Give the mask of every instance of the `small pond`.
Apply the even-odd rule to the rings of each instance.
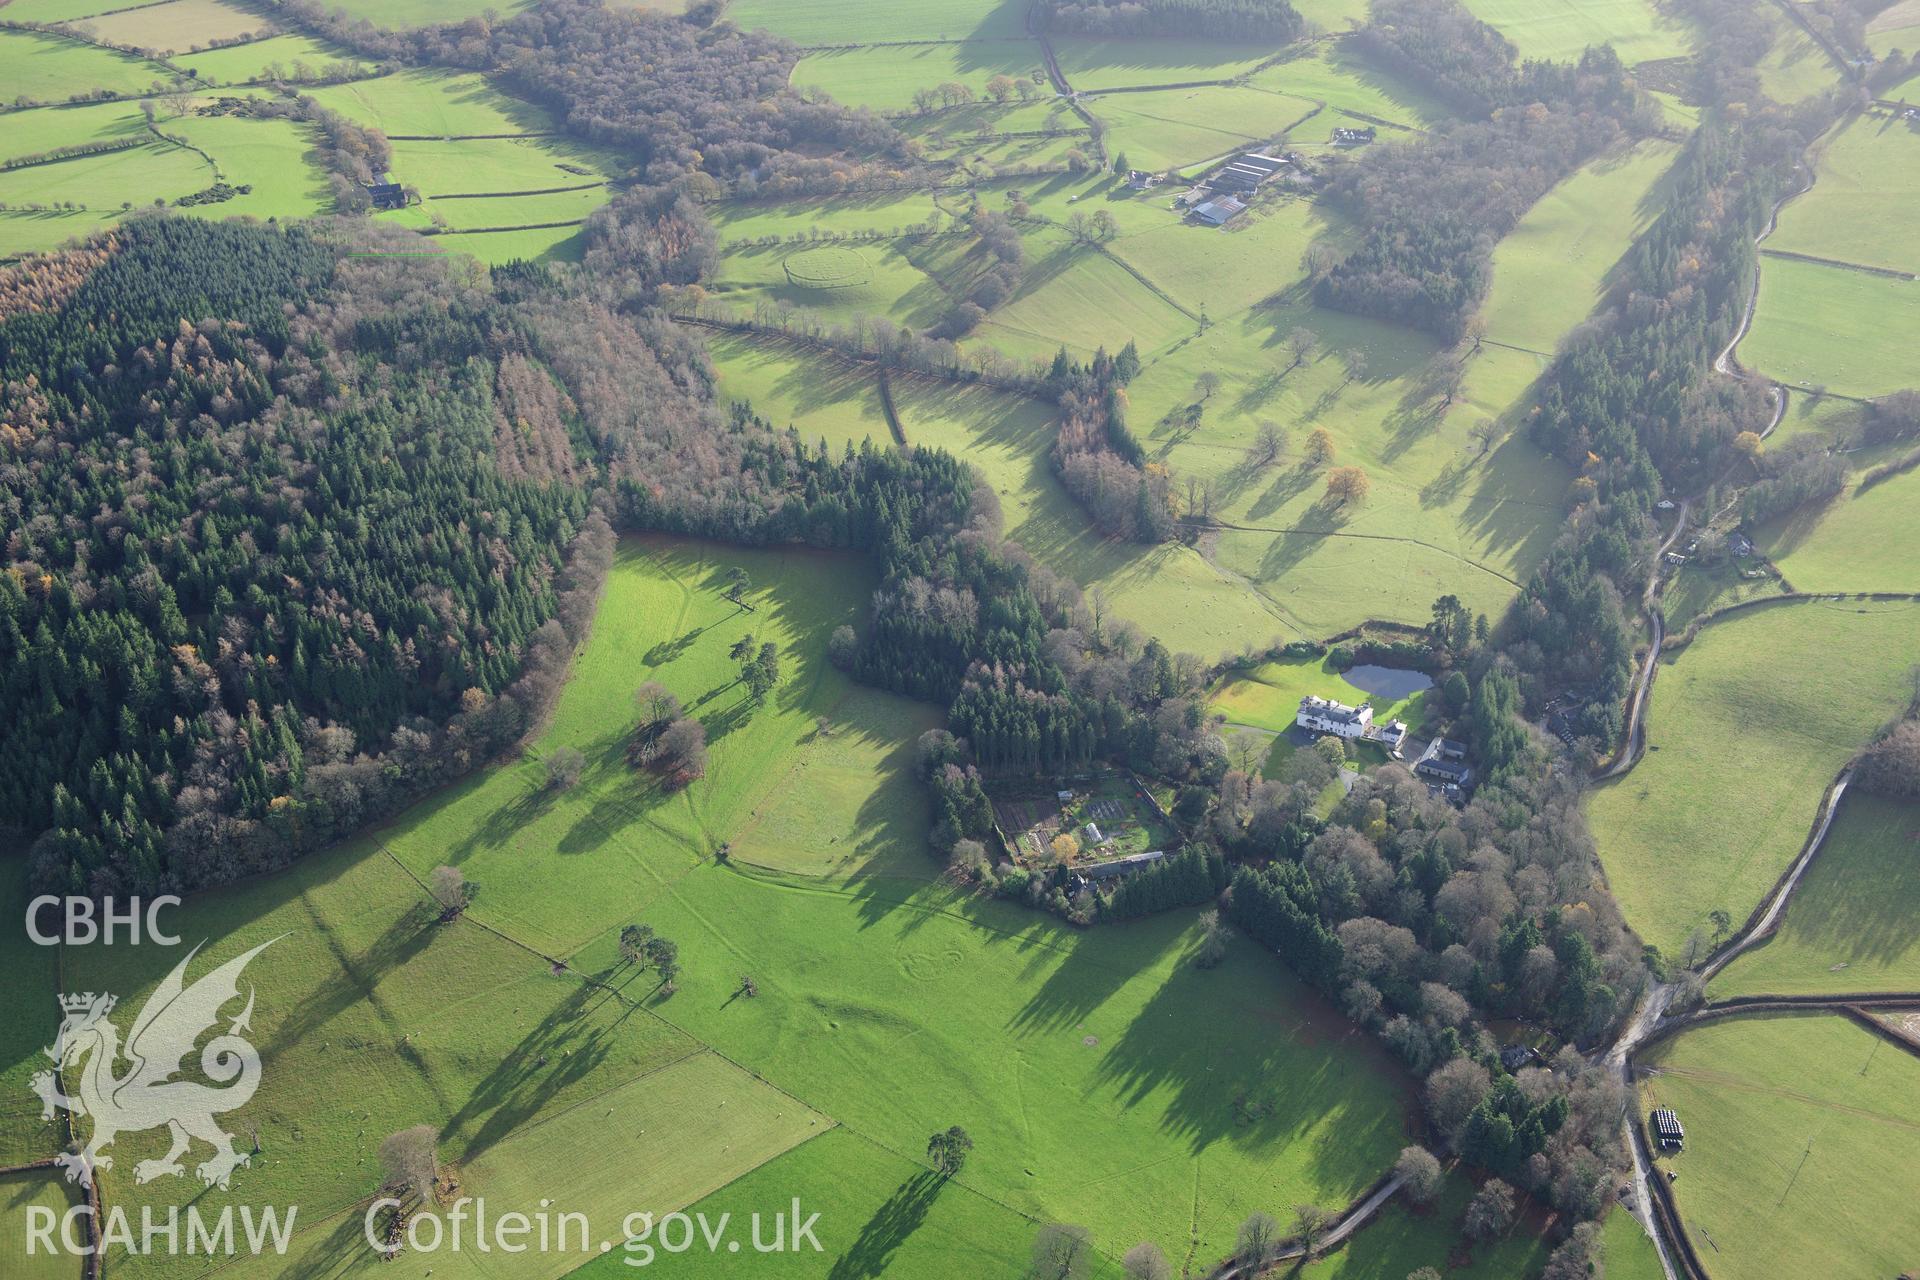
[[[1391,701],[1398,701],[1433,687],[1434,681],[1426,673],[1415,670],[1370,664],[1355,665],[1343,674],[1344,679],[1370,696],[1386,698]]]

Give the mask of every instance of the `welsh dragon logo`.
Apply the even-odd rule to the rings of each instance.
[[[80,1150],[57,1157],[68,1181],[91,1186],[94,1168],[111,1169],[112,1157],[102,1153],[118,1136],[167,1126],[172,1144],[164,1157],[135,1165],[136,1183],[185,1172],[180,1161],[196,1139],[213,1147],[213,1155],[195,1168],[202,1182],[225,1189],[235,1168],[250,1162],[250,1155],[234,1151],[233,1138],[215,1122],[215,1115],[245,1106],[257,1090],[261,1069],[259,1052],[241,1033],[249,1031],[255,994],[248,988],[246,1004],[226,1029],[199,1049],[199,1070],[213,1085],[180,1077],[199,1038],[219,1021],[221,1009],[240,995],[239,978],[248,963],[275,940],[269,940],[220,966],[188,986],[184,976],[198,946],[161,982],[135,1018],[123,1046],[110,1016],[118,1001],[112,994],[66,994],[61,997],[63,1020],[53,1044],[44,1050],[55,1066],[34,1076],[31,1087],[43,1102],[42,1119],[51,1119],[56,1108],[93,1120],[92,1135]],[[75,1097],[62,1092],[62,1073],[72,1073],[78,1083]]]

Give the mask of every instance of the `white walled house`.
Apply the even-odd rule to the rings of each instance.
[[[1356,739],[1364,736],[1372,721],[1374,708],[1364,703],[1355,707],[1308,694],[1301,701],[1295,724],[1317,734],[1331,734],[1344,739]]]

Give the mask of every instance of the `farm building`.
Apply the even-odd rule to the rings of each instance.
[[[1679,1151],[1684,1149],[1685,1136],[1684,1129],[1673,1110],[1669,1109],[1656,1109],[1651,1113],[1652,1126],[1656,1142],[1662,1151]]]
[[[1346,739],[1360,738],[1365,734],[1373,716],[1373,707],[1364,703],[1356,707],[1308,694],[1302,698],[1296,718],[1297,726],[1319,733],[1330,734]]]
[[[1085,880],[1095,882],[1113,879],[1144,868],[1164,859],[1167,855],[1161,850],[1153,850],[1120,857],[1075,868],[1076,873]]]
[[[1333,131],[1332,139],[1335,145],[1346,146],[1366,145],[1376,140],[1377,132],[1371,125],[1361,128],[1336,127]]]
[[[1278,175],[1288,162],[1284,158],[1249,152],[1236,157],[1207,177],[1206,183],[1215,193],[1238,192],[1250,192]]]
[[[1127,186],[1131,189],[1137,191],[1147,190],[1158,184],[1161,180],[1160,175],[1136,169],[1129,169],[1127,176]]]
[[[1223,196],[1202,203],[1193,209],[1193,215],[1199,220],[1213,226],[1222,226],[1246,209],[1246,204],[1230,196]]]

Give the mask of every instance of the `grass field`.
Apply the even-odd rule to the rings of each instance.
[[[839,0],[740,0],[728,8],[728,17],[744,30],[765,28],[803,45],[874,43],[909,40],[1017,40],[1025,35],[1025,5],[1016,0],[918,0],[910,5],[854,6]]]
[[[242,45],[181,55],[171,60],[198,73],[198,79],[208,84],[231,84],[263,78],[274,68],[279,75],[293,76],[302,64],[316,70],[336,63],[360,61],[348,51],[302,34],[288,33]]]
[[[1798,852],[1813,822],[1824,788],[1841,767],[1908,699],[1907,670],[1920,659],[1920,606],[1847,602],[1769,606],[1708,627],[1693,643],[1662,662],[1647,714],[1648,753],[1629,775],[1594,790],[1589,818],[1612,889],[1632,927],[1669,956],[1683,955],[1690,931],[1704,927],[1708,912],[1724,908],[1738,927]]]
[[[1823,847],[1793,897],[1776,936],[1735,961],[1711,984],[1713,998],[1756,993],[1801,994],[1866,991],[1920,991],[1920,941],[1912,925],[1920,913],[1920,806],[1856,792],[1848,795]]]
[[[1205,87],[1110,95],[1093,99],[1093,110],[1110,128],[1109,149],[1126,155],[1130,167],[1154,170],[1177,168],[1250,148],[1287,129],[1313,111],[1314,102],[1271,90],[1237,86]]]
[[[74,106],[46,107],[7,113],[7,138],[3,148],[7,158],[36,154],[64,147],[100,141],[117,141],[137,137],[144,132],[145,124],[137,103],[113,102]]]
[[[63,1253],[36,1248],[29,1251],[29,1209],[37,1206],[63,1217],[78,1201],[57,1171],[37,1170],[0,1175],[0,1259],[4,1260],[0,1268],[10,1280],[73,1280],[79,1273],[79,1260]],[[53,1236],[56,1241],[61,1237],[57,1226]]]
[[[1911,470],[1862,492],[1855,483],[1832,501],[1768,525],[1759,531],[1758,544],[1797,589],[1819,591],[1920,591],[1920,470]]]
[[[1320,43],[1309,46],[1251,75],[1248,85],[1324,103],[1332,113],[1354,112],[1410,127],[1417,127],[1447,119],[1454,113],[1416,84],[1382,70],[1341,43]],[[1315,121],[1314,129],[1323,129],[1318,140],[1327,141],[1336,120]],[[1309,136],[1305,131],[1295,138],[1305,143]]]
[[[1777,102],[1790,104],[1839,86],[1842,82],[1839,70],[1821,47],[1799,24],[1776,14],[1773,21],[1777,32],[1775,42],[1756,67],[1763,91]]]
[[[357,0],[340,0],[329,8],[344,11],[350,18],[366,20],[379,27],[406,28],[457,23],[493,11],[508,15],[527,7],[530,0]]]
[[[718,395],[723,403],[741,399],[750,403],[758,414],[780,428],[795,427],[806,441],[824,440],[838,453],[846,444],[869,440],[884,444],[892,439],[878,397],[876,376],[869,367],[849,361],[832,361],[788,342],[732,335],[714,335],[707,346],[720,379]]]
[[[0,935],[0,960],[9,976],[8,1017],[0,1021],[0,1167],[8,1167],[50,1157],[61,1148],[61,1132],[54,1122],[41,1119],[39,1099],[30,1091],[31,1076],[49,1065],[42,1051],[52,1043],[60,1021],[57,950],[32,944],[22,924],[29,899],[25,858],[10,856],[0,863],[0,912],[10,923]]]
[[[225,0],[171,0],[166,4],[139,7],[87,20],[77,25],[108,41],[166,55],[205,47],[212,42],[272,34],[276,29],[271,21]]]
[[[136,206],[149,205],[157,198],[171,200],[206,188],[216,181],[209,163],[192,151],[158,141],[135,148],[0,172],[0,203],[11,205],[72,201],[100,217],[117,214],[124,201]]]
[[[1607,1214],[1602,1233],[1606,1275],[1613,1280],[1665,1280],[1665,1274],[1655,1245],[1637,1219],[1623,1207],[1617,1206]]]
[[[1638,1121],[1654,1106],[1674,1106],[1687,1130],[1687,1152],[1660,1163],[1680,1173],[1673,1188],[1683,1220],[1697,1242],[1705,1243],[1716,1280],[1759,1280],[1786,1275],[1893,1276],[1920,1264],[1920,1236],[1895,1225],[1911,1222],[1912,1188],[1920,1182],[1920,1062],[1842,1017],[1749,1017],[1708,1024],[1660,1045],[1641,1060],[1658,1073],[1641,1086]]]
[[[992,41],[975,43],[894,45],[824,50],[806,55],[794,68],[791,82],[798,88],[824,90],[848,105],[869,107],[882,112],[904,112],[912,108],[914,93],[948,82],[963,84],[978,97],[985,97],[986,82],[997,75],[1031,79],[1043,67],[1038,43],[1023,41]]]
[[[553,131],[557,125],[542,109],[499,92],[482,75],[421,68],[348,84],[314,87],[310,94],[324,105],[397,138],[419,137],[442,138],[454,135],[506,135]]]
[[[707,207],[725,246],[762,237],[805,237],[816,230],[841,234],[868,232],[892,233],[924,225],[933,217],[942,226],[950,225],[946,214],[928,192],[886,193],[781,202],[761,201],[722,201]]]
[[[1853,395],[1876,396],[1910,385],[1915,378],[1910,354],[1920,340],[1920,281],[1890,278],[1833,266],[1766,257],[1761,270],[1760,300],[1752,329],[1740,345],[1741,360],[1779,380],[1799,385],[1826,386]]]
[[[194,215],[216,218],[240,216],[290,218],[305,217],[331,206],[331,198],[323,175],[308,159],[312,143],[310,127],[291,121],[219,117],[178,119],[167,126],[167,132],[179,135],[219,158],[225,182],[253,187],[250,193],[225,202],[189,207]]]
[[[1056,57],[1069,85],[1080,92],[1127,87],[1230,79],[1249,72],[1284,46],[1245,42],[1182,37],[1151,37],[1098,39],[1081,36],[1064,36],[1053,39]]]
[[[1868,44],[1876,56],[1884,56],[1896,48],[1909,52],[1920,48],[1920,0],[1897,0],[1868,21]]]
[[[137,57],[54,36],[15,30],[0,31],[0,67],[6,68],[6,78],[0,94],[7,101],[60,102],[101,89],[117,94],[135,93],[172,78],[167,68]]]
[[[739,1223],[781,1212],[796,1195],[808,1213],[819,1212],[820,1253],[805,1249],[764,1265],[778,1268],[783,1280],[849,1280],[867,1277],[939,1278],[954,1275],[1018,1275],[1027,1267],[1029,1246],[1038,1223],[959,1184],[937,1181],[925,1168],[843,1129],[834,1129],[788,1152],[691,1207],[712,1221],[727,1213]],[[673,1274],[695,1280],[739,1274],[737,1259],[698,1249],[672,1259]],[[1086,1280],[1119,1280],[1122,1271],[1110,1256],[1130,1247],[1131,1240],[1095,1240],[1101,1250]],[[579,1280],[612,1280],[634,1274],[621,1253],[589,1263],[577,1275]]]
[[[943,250],[935,246],[915,246],[896,241],[813,247],[786,245],[730,248],[723,253],[708,289],[712,299],[749,316],[757,304],[768,303],[806,309],[836,319],[883,315],[921,330],[940,321],[955,302],[908,254],[937,258]]]
[[[1786,207],[1766,247],[1912,273],[1920,271],[1920,249],[1901,227],[1913,191],[1920,186],[1920,135],[1888,113],[1863,114],[1828,140],[1819,155],[1818,177],[1813,187]]]
[[[585,248],[578,227],[526,229],[483,234],[463,233],[444,234],[434,237],[432,244],[444,251],[468,254],[483,262],[496,265],[516,260],[548,260],[578,262]]]
[[[1550,354],[1564,335],[1594,312],[1611,283],[1615,266],[1663,207],[1666,196],[1662,180],[1678,154],[1678,144],[1651,139],[1629,149],[1617,150],[1589,163],[1539,201],[1495,250],[1492,288],[1481,312],[1488,338]]]
[[[1588,45],[1611,44],[1628,66],[1639,62],[1687,55],[1692,52],[1686,25],[1662,12],[1652,0],[1466,0],[1467,8],[1514,43],[1523,59],[1574,61]]]
[[[1152,294],[1115,262],[1098,252],[1062,244],[1040,260],[1030,262],[1014,295],[988,318],[978,331],[986,341],[1017,358],[1045,358],[1063,345],[1088,357],[1099,345],[1116,352],[1131,339],[1146,351],[1193,330],[1193,322],[1171,305]]]

